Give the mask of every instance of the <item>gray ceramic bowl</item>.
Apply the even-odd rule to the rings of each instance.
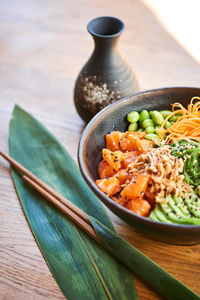
[[[200,226],[186,225],[172,225],[153,221],[145,217],[142,217],[137,215],[125,208],[117,204],[97,188],[95,181],[98,177],[97,168],[101,158],[101,151],[105,146],[105,135],[115,130],[126,131],[128,124],[126,120],[126,116],[130,111],[135,110],[140,111],[144,109],[150,110],[159,109],[169,109],[171,104],[178,101],[184,105],[188,104],[193,96],[200,96],[200,88],[182,87],[173,87],[171,88],[164,88],[146,91],[131,95],[108,106],[98,113],[89,123],[85,129],[80,140],[78,152],[78,158],[80,169],[85,180],[90,187],[102,202],[119,217],[135,229],[143,233],[148,237],[169,243],[180,244],[194,244],[200,242]]]

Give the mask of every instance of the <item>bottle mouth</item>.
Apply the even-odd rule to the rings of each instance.
[[[87,28],[88,31],[91,35],[99,37],[111,37],[118,36],[123,31],[125,26],[123,22],[119,19],[114,17],[106,16],[102,16],[104,17],[99,17],[92,20],[88,23]]]

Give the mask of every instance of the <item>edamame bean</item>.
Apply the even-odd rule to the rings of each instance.
[[[144,129],[148,127],[149,126],[150,126],[154,127],[154,123],[152,119],[146,119],[142,122],[142,126]]]
[[[133,123],[137,122],[139,119],[139,113],[137,111],[134,111],[130,112],[127,116],[127,118],[128,122]]]
[[[153,111],[152,114],[152,118],[155,124],[157,125],[161,125],[163,123],[164,119],[161,113],[157,111]]]
[[[147,110],[143,110],[140,112],[140,116],[139,121],[141,128],[142,126],[142,124],[145,119],[149,119],[149,114]]]
[[[145,132],[148,134],[149,133],[154,133],[155,130],[153,126],[149,126],[145,128]]]
[[[169,120],[171,122],[175,122],[183,115],[179,114],[176,114],[172,116]]]
[[[165,128],[166,129],[170,127],[171,127],[171,123],[168,121],[167,121],[164,126]]]
[[[140,114],[139,120],[141,121],[139,122],[143,122],[145,119],[149,119],[149,114],[147,110],[142,110]]]
[[[136,131],[138,127],[138,125],[135,121],[135,123],[131,123],[128,127],[128,130],[129,132]]]
[[[138,129],[137,130],[137,131],[142,132],[144,131],[142,130],[144,129],[140,128]]]
[[[170,114],[172,113],[172,111],[166,110],[161,110],[160,112],[162,115],[164,119]]]
[[[159,140],[159,138],[157,134],[151,133],[149,133],[145,135],[144,138],[148,140]]]
[[[152,115],[153,111],[149,111],[149,115],[151,119],[152,117]]]

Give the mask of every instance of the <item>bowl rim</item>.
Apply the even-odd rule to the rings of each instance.
[[[175,232],[181,230],[189,232],[191,231],[193,232],[200,231],[200,225],[178,224],[171,224],[162,222],[158,222],[142,216],[138,215],[122,206],[116,203],[110,198],[103,193],[97,186],[95,182],[89,175],[89,171],[86,164],[84,160],[85,147],[89,138],[90,133],[94,130],[97,124],[100,123],[103,118],[108,115],[114,106],[121,106],[127,101],[132,98],[135,98],[133,103],[139,101],[138,97],[150,94],[161,94],[162,92],[183,90],[197,90],[200,94],[200,87],[175,86],[173,87],[163,87],[141,91],[129,95],[120,99],[104,108],[93,117],[87,125],[83,131],[79,141],[78,149],[77,154],[79,167],[82,175],[86,182],[101,202],[103,202],[111,211],[112,206],[115,210],[119,210],[130,218],[134,218],[139,223],[146,223],[146,225],[153,225],[155,229],[157,227],[162,230],[172,230]]]

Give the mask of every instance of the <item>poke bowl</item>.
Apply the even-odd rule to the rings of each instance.
[[[81,172],[86,182],[100,200],[114,213],[120,218],[136,230],[146,235],[146,237],[168,243],[184,245],[196,244],[200,242],[200,229],[199,208],[196,203],[192,207],[190,193],[183,190],[190,187],[184,175],[180,173],[183,183],[183,189],[176,199],[190,199],[188,203],[173,203],[168,211],[163,213],[162,208],[167,206],[166,200],[162,203],[147,203],[148,210],[148,214],[135,213],[135,210],[130,208],[130,201],[123,203],[123,192],[126,197],[124,190],[127,185],[122,185],[121,190],[116,190],[116,196],[105,192],[98,183],[105,179],[105,181],[117,176],[99,176],[99,166],[101,162],[106,160],[104,155],[102,159],[102,149],[106,149],[107,143],[106,136],[113,132],[119,132],[122,134],[132,132],[143,132],[142,138],[148,134],[145,128],[141,129],[129,130],[131,124],[128,116],[133,111],[136,116],[140,116],[142,111],[155,112],[171,111],[173,103],[178,103],[183,109],[187,108],[190,103],[192,98],[200,96],[200,88],[186,87],[168,87],[140,92],[126,97],[111,104],[98,113],[88,124],[84,130],[79,143],[78,152],[78,161]],[[182,138],[177,140],[172,140],[169,145],[165,145],[166,137],[161,138],[161,133],[167,131],[166,126],[162,126],[154,132],[158,135],[158,141],[152,140],[155,145],[149,149],[142,152],[142,157],[145,157],[146,153],[152,151],[158,151],[165,148],[172,150],[171,144],[175,145],[176,150],[185,152],[188,145],[181,148]],[[176,157],[172,159],[175,163],[182,163],[182,171],[187,158],[191,159],[191,154],[185,158]],[[186,216],[185,210],[188,204],[194,210],[188,210],[190,215]],[[129,171],[135,169],[135,162],[128,165]],[[116,154],[114,150],[122,150],[121,149],[104,150],[112,154]],[[190,148],[198,147],[198,141],[194,140],[194,145]],[[199,203],[199,196],[195,195],[194,201]],[[154,213],[155,207],[161,207],[159,212]],[[192,143],[186,137],[183,142]],[[199,155],[194,163],[200,163]],[[132,177],[132,185],[135,191],[134,181]],[[173,192],[175,196],[177,191],[175,186]],[[136,118],[137,124],[143,124]],[[165,124],[170,119],[166,116]],[[157,179],[157,187],[159,184],[159,179]],[[191,185],[193,193],[194,186]],[[182,196],[185,191],[185,198]],[[116,168],[115,174],[118,172]],[[122,164],[124,159],[121,159]]]

